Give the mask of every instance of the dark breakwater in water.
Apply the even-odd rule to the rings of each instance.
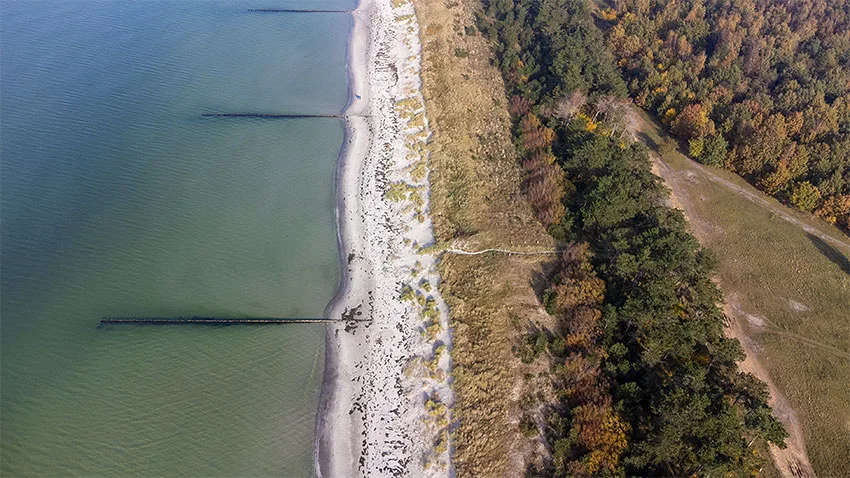
[[[296,324],[324,324],[329,322],[342,321],[342,319],[312,318],[224,318],[202,317],[174,318],[166,318],[152,317],[150,318],[104,318],[100,320],[100,324],[115,325],[120,325],[124,324],[129,325],[273,325]]]
[[[353,10],[348,10],[306,9],[248,9],[247,12],[250,13],[349,13]]]
[[[262,113],[204,113],[200,116],[207,118],[281,118],[285,119],[310,118],[333,118],[337,119],[346,117],[343,115],[327,114],[323,115],[319,114],[284,114]]]

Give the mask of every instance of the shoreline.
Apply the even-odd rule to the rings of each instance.
[[[317,477],[371,475],[444,476],[449,474],[448,418],[452,395],[447,379],[450,367],[448,354],[443,352],[449,344],[447,308],[436,290],[439,283],[434,254],[423,254],[421,249],[434,241],[428,216],[427,143],[429,134],[421,90],[418,27],[412,5],[389,0],[360,0],[354,12],[348,51],[349,100],[344,110],[346,130],[336,169],[336,210],[337,236],[342,271],[336,294],[325,310],[325,318],[371,318],[371,322],[340,322],[327,325],[325,340],[325,368],[317,416],[314,456]],[[416,300],[406,301],[401,297],[404,290],[414,291]],[[390,195],[392,189],[403,189],[402,198]]]
[[[324,309],[324,317],[328,318],[339,315],[351,291],[351,272],[347,259],[348,255],[351,251],[346,234],[347,230],[344,218],[346,213],[345,201],[350,192],[344,190],[344,180],[352,168],[361,164],[366,152],[358,150],[353,143],[359,132],[351,124],[349,119],[345,118],[343,141],[337,161],[335,175],[335,219],[339,260],[341,265],[339,282],[334,296]],[[339,366],[341,359],[334,336],[335,327],[327,326],[325,333],[325,364],[316,421],[316,430],[314,442],[314,474],[320,478],[325,475],[333,477],[338,470],[338,466],[332,466],[334,441],[333,423],[327,421],[332,410],[339,408]],[[346,73],[349,87],[347,103],[340,113],[344,116],[354,114],[356,90],[364,91],[367,95],[358,109],[368,109],[368,88],[363,89],[363,84],[368,82],[365,76],[368,40],[370,36],[367,25],[361,15],[371,16],[372,0],[357,0],[357,6],[352,12],[352,24],[349,36],[346,57]]]

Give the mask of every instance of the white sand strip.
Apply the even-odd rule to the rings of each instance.
[[[349,63],[353,96],[347,110],[347,137],[338,169],[337,221],[344,272],[339,292],[325,314],[330,318],[372,319],[329,325],[326,344],[326,369],[316,437],[316,466],[319,477],[384,476],[446,476],[450,474],[448,423],[452,396],[447,380],[450,363],[442,345],[450,346],[446,308],[436,289],[439,282],[433,254],[420,254],[420,248],[434,241],[428,214],[427,142],[428,132],[420,86],[420,52],[418,30],[412,6],[404,3],[394,8],[390,0],[362,0],[354,14]]]

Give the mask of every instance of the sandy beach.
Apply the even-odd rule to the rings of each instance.
[[[355,12],[349,51],[351,99],[346,110],[346,137],[337,172],[337,221],[343,273],[338,293],[326,311],[326,317],[349,319],[329,326],[326,341],[326,367],[316,433],[316,470],[319,477],[366,476],[445,476],[451,474],[449,428],[452,397],[448,383],[450,342],[445,304],[439,295],[435,256],[426,248],[434,242],[428,211],[428,128],[421,91],[419,29],[410,3],[387,0],[361,0]]]

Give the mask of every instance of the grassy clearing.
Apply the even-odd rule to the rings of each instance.
[[[477,0],[458,2],[415,0],[423,48],[423,87],[432,137],[428,147],[430,152],[431,207],[437,244],[452,244],[472,250],[488,248],[553,248],[552,240],[535,218],[520,191],[522,176],[511,140],[509,117],[500,73],[489,62],[492,56],[488,43],[474,31],[472,9],[478,7]],[[549,320],[540,305],[533,287],[549,257],[486,254],[478,256],[444,255],[440,265],[442,294],[450,307],[453,336],[452,358],[456,399],[453,415],[456,424],[453,461],[458,476],[522,476],[529,458],[540,443],[519,431],[523,396],[530,394],[527,367],[511,349],[521,342],[526,323]],[[466,51],[469,55],[455,56],[457,50]]]
[[[694,232],[702,244],[712,249],[719,262],[719,280],[728,302],[759,361],[800,419],[811,465],[819,476],[850,476],[850,439],[850,386],[850,245],[840,232],[823,222],[783,206],[779,202],[760,193],[738,177],[726,171],[702,166],[688,159],[673,148],[663,146],[668,140],[655,125],[649,124],[644,132],[649,143],[662,153],[663,175],[675,198],[688,215]],[[762,201],[755,203],[729,186],[757,195]],[[801,224],[794,224],[783,218],[787,216]],[[723,185],[711,177],[726,181]]]

